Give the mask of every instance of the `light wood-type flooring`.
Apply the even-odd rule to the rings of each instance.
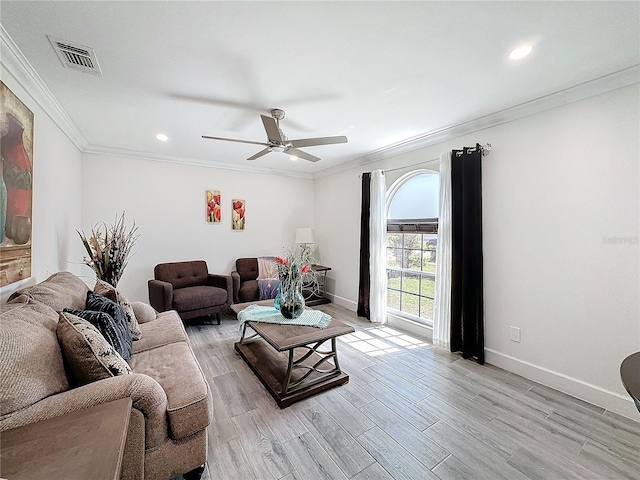
[[[640,479],[640,424],[621,416],[490,365],[480,365],[430,345],[421,340],[390,327],[370,324],[346,309],[330,304],[318,308],[356,327],[356,332],[337,340],[341,368],[350,375],[350,383],[319,394],[281,410],[232,346],[239,338],[237,322],[230,316],[223,316],[221,325],[187,325],[188,334],[213,393],[214,419],[209,428],[208,466],[202,478],[209,480],[246,480],[395,479],[399,480],[448,479],[526,480],[531,479]]]

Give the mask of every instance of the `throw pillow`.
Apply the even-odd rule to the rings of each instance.
[[[129,374],[133,373],[131,369],[127,363],[91,323],[68,312],[61,312],[57,327],[57,336],[65,359],[79,384],[83,385],[114,376]]]
[[[133,340],[139,340],[141,336],[141,332],[136,315],[129,300],[117,289],[103,280],[97,279],[94,291],[98,294],[102,295],[119,304],[125,313],[128,319],[128,324]]]
[[[130,360],[132,351],[132,338],[127,323],[123,321],[117,322],[108,313],[97,311],[86,310],[64,309],[64,312],[70,313],[90,322],[94,326],[98,329],[103,336],[115,349],[123,358],[127,362]]]
[[[128,325],[128,318],[119,304],[102,295],[96,293],[90,290],[87,293],[86,297],[85,310],[97,311],[107,313],[114,319],[117,324],[123,324]]]
[[[135,301],[131,303],[132,307],[136,313],[136,317],[139,323],[147,323],[156,319],[158,312],[152,307],[148,304],[141,302]]]

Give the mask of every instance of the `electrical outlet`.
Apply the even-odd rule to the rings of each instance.
[[[521,340],[521,332],[520,328],[511,326],[510,329],[510,340],[514,342],[518,342],[518,344]]]

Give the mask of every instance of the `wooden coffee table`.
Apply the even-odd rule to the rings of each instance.
[[[235,348],[273,397],[280,408],[284,408],[298,401],[325,390],[349,382],[349,376],[339,368],[336,337],[356,331],[352,327],[333,318],[325,329],[313,327],[250,322],[245,322],[240,341],[235,343]],[[249,304],[237,304],[230,307],[237,314]],[[247,329],[253,330],[255,334],[247,337]],[[331,346],[323,347],[329,341]]]

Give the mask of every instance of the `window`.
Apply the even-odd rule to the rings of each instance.
[[[387,300],[389,310],[412,320],[431,325],[433,320],[435,285],[436,254],[439,199],[439,174],[423,170],[405,175],[391,188],[387,219]]]

